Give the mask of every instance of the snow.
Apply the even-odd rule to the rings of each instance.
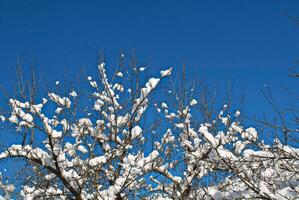
[[[31,105],[30,110],[31,113],[36,114],[40,114],[42,109],[44,105],[43,106],[44,102],[43,104]]]
[[[92,126],[92,123],[90,119],[88,118],[82,118],[80,119],[79,120],[79,126],[90,126],[88,127]]]
[[[52,138],[57,139],[61,138],[62,136],[62,132],[60,131],[53,130],[51,134]]]
[[[229,122],[229,118],[227,117],[222,117],[221,119],[223,124],[227,126]]]
[[[145,111],[146,111],[147,107],[148,100],[148,96],[155,88],[159,82],[161,80],[158,78],[150,78],[146,84],[145,83],[145,87],[141,88],[141,93],[139,98],[135,99],[135,102],[132,108],[132,113],[136,114],[135,118],[134,118],[136,122],[139,121]]]
[[[105,104],[104,103],[102,100],[98,99],[94,102],[94,109],[98,111],[101,111],[101,107]]]
[[[264,194],[271,196],[272,196],[271,192],[267,186],[267,184],[263,181],[262,180],[259,184],[259,188],[261,193]]]
[[[139,127],[141,126],[136,125],[138,126],[133,127],[131,131],[131,135],[132,139],[134,139],[141,135],[142,131],[143,130]]]
[[[66,119],[62,119],[64,120],[61,120],[61,125],[63,126],[63,130],[64,132],[69,130],[69,125]]]
[[[153,151],[153,153],[152,151],[148,157],[152,160],[156,159],[159,155],[159,152],[156,150]]]
[[[17,116],[15,115],[11,115],[8,120],[12,123],[17,124],[18,124],[19,121]]]
[[[192,99],[190,103],[190,106],[193,106],[197,104],[198,103],[196,99]]]
[[[61,97],[58,95],[54,93],[49,93],[48,95],[50,99],[59,105],[64,106],[67,108],[70,108],[71,104],[71,102],[69,98],[67,97]]]
[[[223,147],[221,148],[217,148],[217,151],[220,157],[225,159],[232,160],[237,160],[236,156],[228,150],[223,148]]]
[[[209,134],[208,128],[207,126],[201,125],[201,128],[200,126],[199,131],[212,146],[214,148],[216,148],[219,142],[210,132]]]
[[[89,160],[89,164],[91,167],[95,167],[106,163],[106,157],[104,156],[98,156],[100,157],[96,157]]]
[[[106,65],[105,62],[103,62],[99,64],[98,67],[98,68],[100,71],[104,69],[105,65]]]
[[[297,189],[296,187],[297,191],[293,189],[290,187],[286,187],[280,190],[277,190],[275,196],[276,199],[280,199],[284,200],[291,199],[297,199],[298,197],[298,186]]]
[[[241,141],[237,141],[234,146],[235,148],[235,152],[239,154],[240,154],[242,150],[246,147],[247,143],[245,143]]]
[[[45,98],[43,98],[42,101],[43,104],[45,104],[49,101]]]
[[[161,106],[163,109],[167,109],[168,108],[167,104],[163,102],[161,105]]]
[[[139,71],[143,71],[141,72],[145,71],[146,67],[141,67],[140,66]]]
[[[241,134],[243,133],[243,128],[239,126],[239,125],[234,122],[231,124],[232,131],[233,130],[238,133],[242,133]]]
[[[118,71],[116,75],[120,77],[123,77],[123,73],[119,71],[119,73]]]
[[[70,94],[70,96],[75,97],[77,97],[77,95],[76,91],[73,90]]]
[[[160,80],[159,78],[150,78],[148,82],[146,84],[146,88],[148,93],[153,89],[156,87]]]
[[[269,178],[277,176],[277,172],[273,169],[271,168],[267,168],[262,172],[262,176],[265,178]]]
[[[61,113],[63,110],[63,108],[57,108],[55,111],[56,114],[61,114]]]
[[[256,141],[257,137],[257,130],[256,132],[255,128],[249,127],[251,128],[248,128],[241,134],[242,138],[249,140]]]
[[[177,123],[174,125],[178,128],[183,129],[185,127],[183,123]]]
[[[80,152],[85,153],[87,153],[88,152],[86,148],[82,145],[79,145],[77,148]]]
[[[172,67],[170,67],[170,68],[166,70],[162,70],[160,71],[161,77],[163,77],[170,76],[172,71]]]
[[[167,129],[166,133],[164,134],[162,139],[162,143],[170,143],[175,141],[175,138],[172,134],[172,133],[171,129]]]
[[[208,193],[213,199],[218,200],[222,199],[222,195],[221,192],[220,192],[216,189],[214,187],[210,187],[208,190]]]
[[[113,87],[113,89],[117,89],[119,91],[123,92],[124,88],[121,84],[117,83],[115,83]]]
[[[97,88],[97,82],[95,81],[90,81],[90,85],[94,88]]]

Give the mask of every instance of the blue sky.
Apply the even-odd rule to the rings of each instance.
[[[137,51],[141,62],[149,65],[152,73],[168,66],[174,66],[179,73],[181,65],[185,63],[190,75],[196,69],[196,76],[205,78],[207,82],[221,87],[230,79],[234,84],[235,92],[246,91],[248,107],[255,112],[266,111],[265,102],[260,91],[266,82],[271,88],[282,103],[280,84],[286,84],[294,87],[296,83],[288,78],[288,68],[295,66],[295,62],[299,59],[299,27],[281,13],[285,12],[294,17],[299,16],[299,1],[293,1],[193,1],[94,1],[43,1],[1,0],[0,5],[0,64],[1,84],[10,89],[14,83],[15,74],[14,69],[17,58],[21,58],[25,62],[24,70],[30,72],[30,64],[33,60],[37,61],[37,71],[43,74],[43,81],[55,84],[55,80],[65,78],[64,71],[71,77],[79,73],[82,66],[86,67],[87,71],[94,71],[98,50],[104,50],[107,57],[108,65],[112,67],[116,64],[120,49],[129,52],[133,49]]]

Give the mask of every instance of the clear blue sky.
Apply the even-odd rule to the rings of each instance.
[[[259,91],[265,83],[272,86],[274,91],[279,91],[279,84],[295,85],[287,76],[288,68],[295,66],[295,62],[299,59],[299,27],[281,13],[285,12],[294,17],[299,16],[299,1],[259,1],[178,1],[174,0],[164,1],[64,1],[0,0],[0,83],[9,88],[13,85],[14,73],[14,68],[17,58],[23,58],[25,65],[25,70],[29,71],[29,65],[33,60],[37,60],[37,68],[44,76],[44,80],[51,82],[65,77],[61,70],[67,71],[71,77],[80,71],[80,67],[85,66],[89,71],[94,71],[97,53],[101,49],[105,51],[110,66],[116,64],[116,59],[121,49],[128,51],[136,49],[142,61],[150,65],[153,71],[170,66],[175,66],[178,72],[181,64],[187,64],[187,68],[191,73],[194,68],[198,68],[198,76],[218,85],[222,85],[229,79],[233,81],[237,91],[246,90],[248,104],[256,111],[263,108],[261,103],[265,103]],[[277,92],[278,96],[282,94]]]

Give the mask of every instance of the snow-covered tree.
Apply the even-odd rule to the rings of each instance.
[[[30,131],[31,135],[24,135],[23,140],[1,150],[0,159],[5,160],[20,158],[29,166],[30,173],[22,182],[22,186],[16,185],[12,179],[0,180],[0,188],[3,198],[9,199],[13,196],[29,199],[76,199],[80,200],[97,199],[109,200],[128,199],[282,199],[292,199],[299,198],[299,149],[283,143],[277,138],[267,140],[268,144],[262,140],[254,127],[247,127],[239,121],[241,113],[237,110],[232,114],[225,105],[215,116],[208,119],[199,116],[195,107],[202,103],[196,98],[183,99],[173,91],[169,91],[179,104],[175,105],[154,98],[154,92],[162,81],[167,82],[171,76],[172,68],[161,71],[152,78],[147,79],[143,85],[138,79],[138,74],[144,71],[145,67],[138,68],[134,66],[129,70],[118,69],[112,77],[108,77],[104,62],[98,65],[99,78],[88,76],[86,78],[90,86],[87,95],[82,95],[73,89],[69,91],[57,92],[49,91],[47,95],[33,101],[15,98],[9,98],[10,113],[1,115],[2,122],[13,125],[19,134]]]

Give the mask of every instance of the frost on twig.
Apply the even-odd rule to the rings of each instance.
[[[87,100],[91,105],[82,111],[76,107],[78,99],[83,97],[73,89],[61,95],[50,91],[45,98],[34,101],[40,103],[35,104],[31,101],[23,101],[13,98],[9,100],[10,113],[1,115],[2,123],[9,123],[21,132],[25,130],[35,131],[38,137],[33,143],[20,143],[11,145],[0,153],[0,160],[20,158],[26,161],[29,166],[39,166],[40,171],[32,169],[32,173],[40,179],[39,185],[33,178],[23,181],[21,187],[11,183],[5,184],[0,180],[0,194],[9,199],[12,192],[17,192],[16,196],[26,199],[77,199],[84,200],[99,199],[103,200],[136,199],[248,199],[252,198],[273,199],[292,199],[298,197],[299,187],[298,181],[299,177],[299,149],[292,146],[283,144],[277,139],[272,143],[266,144],[256,128],[244,126],[239,120],[241,114],[238,110],[232,115],[227,114],[222,110],[211,120],[197,119],[196,106],[200,106],[201,101],[194,97],[177,107],[168,102],[163,102],[154,106],[163,124],[157,128],[152,119],[148,119],[145,114],[148,110],[152,111],[150,105],[156,100],[149,98],[154,90],[158,88],[163,79],[172,74],[172,68],[160,71],[160,78],[149,78],[139,90],[137,86],[131,88],[119,81],[127,72],[117,71],[115,80],[107,76],[104,62],[98,66],[100,81],[91,77],[87,77],[91,90]],[[123,92],[130,90],[129,96]],[[152,132],[146,127],[154,127]],[[139,71],[145,70],[139,67]]]

